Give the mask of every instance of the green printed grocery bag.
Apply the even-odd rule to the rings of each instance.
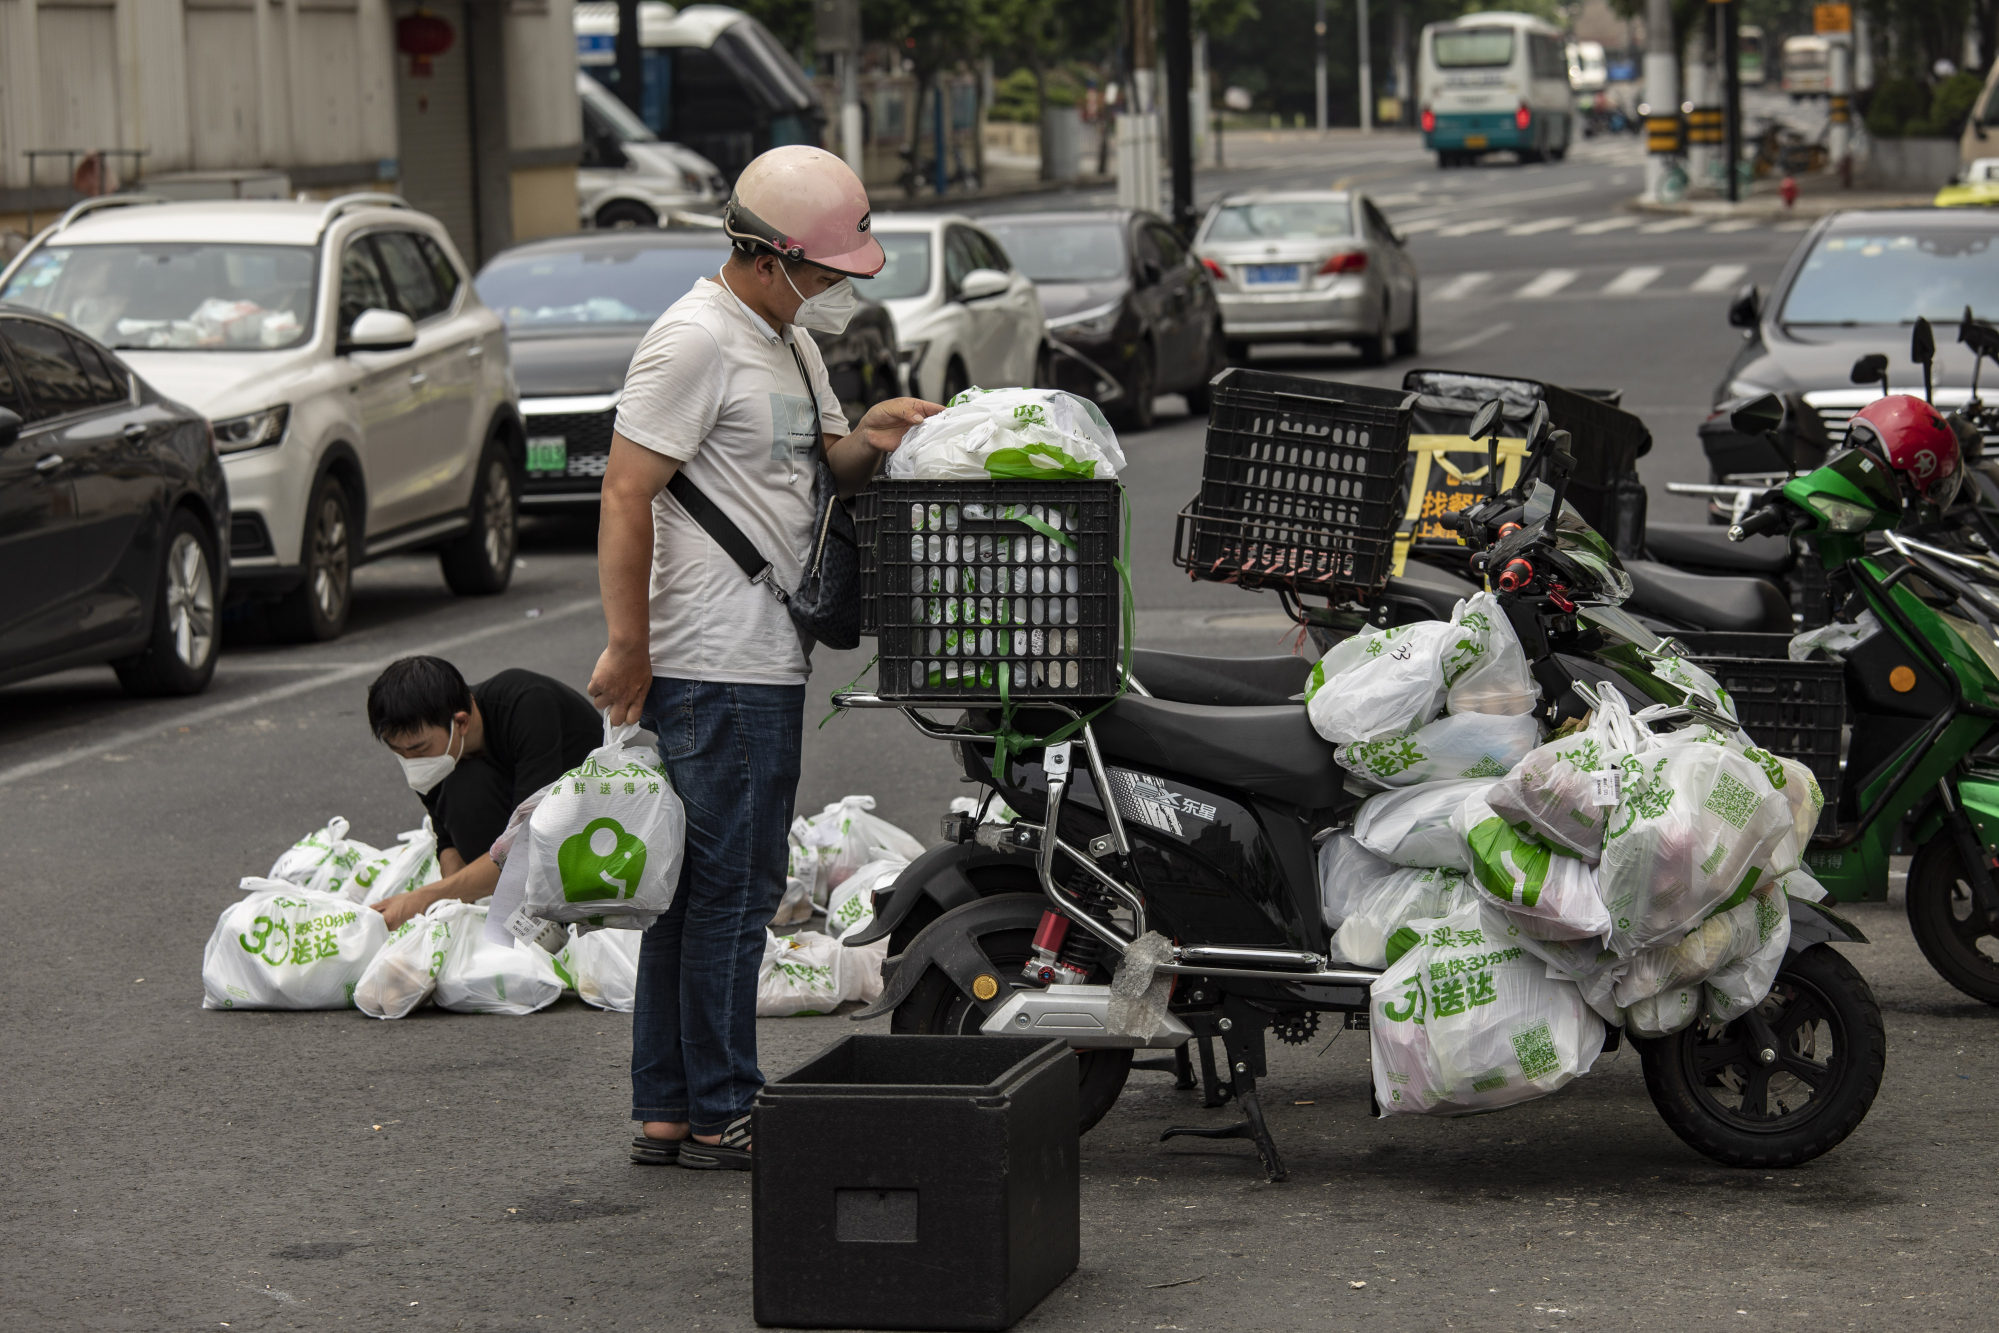
[[[640,730],[637,725],[613,726],[606,724],[605,743],[551,786],[528,820],[528,864],[522,909],[530,916],[550,921],[643,929],[668,908],[677,885],[685,834],[685,811],[651,748],[633,743]]]
[[[280,880],[252,877],[240,881],[246,896],[222,912],[205,948],[203,962],[204,1009],[338,1009],[352,1006],[357,983],[389,934],[383,916],[338,894],[303,888]]]

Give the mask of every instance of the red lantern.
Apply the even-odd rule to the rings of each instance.
[[[455,40],[454,28],[444,19],[420,10],[399,20],[396,26],[397,45],[399,52],[411,57],[411,74],[415,77],[429,77],[432,72],[432,60],[450,50]]]

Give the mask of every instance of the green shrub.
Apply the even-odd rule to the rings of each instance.
[[[1922,80],[1902,77],[1889,77],[1875,87],[1865,120],[1867,129],[1874,137],[1889,138],[1925,133],[1932,98],[1928,87]]]
[[[992,105],[987,118],[996,121],[1030,124],[1038,122],[1039,104],[1032,72],[1022,66],[995,82]]]
[[[1936,85],[1924,133],[1936,136],[1954,138],[1961,134],[1982,89],[1984,80],[1975,74],[1959,72]]]

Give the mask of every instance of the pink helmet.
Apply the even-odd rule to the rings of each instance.
[[[723,214],[724,230],[731,240],[750,249],[812,263],[850,276],[869,277],[881,270],[886,259],[881,245],[871,234],[870,202],[862,182],[840,157],[823,149],[802,144],[772,148],[751,161],[741,174]]]

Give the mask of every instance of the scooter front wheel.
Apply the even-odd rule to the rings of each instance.
[[[1958,850],[1950,838],[1940,837],[1922,846],[1913,862],[1905,885],[1906,907],[1913,936],[1924,956],[1943,979],[1963,993],[1988,1004],[1999,1005],[1999,958],[1986,950],[1999,945],[1999,938],[1982,925]]]
[[[1885,1067],[1885,1031],[1879,1007],[1860,972],[1829,946],[1819,945],[1786,959],[1758,1013],[1773,1041],[1757,1040],[1747,1017],[1724,1024],[1702,1022],[1669,1037],[1638,1041],[1648,1090],[1666,1124],[1689,1146],[1724,1165],[1761,1168],[1790,1167],[1812,1160],[1841,1143],[1863,1120],[1878,1092]]]

